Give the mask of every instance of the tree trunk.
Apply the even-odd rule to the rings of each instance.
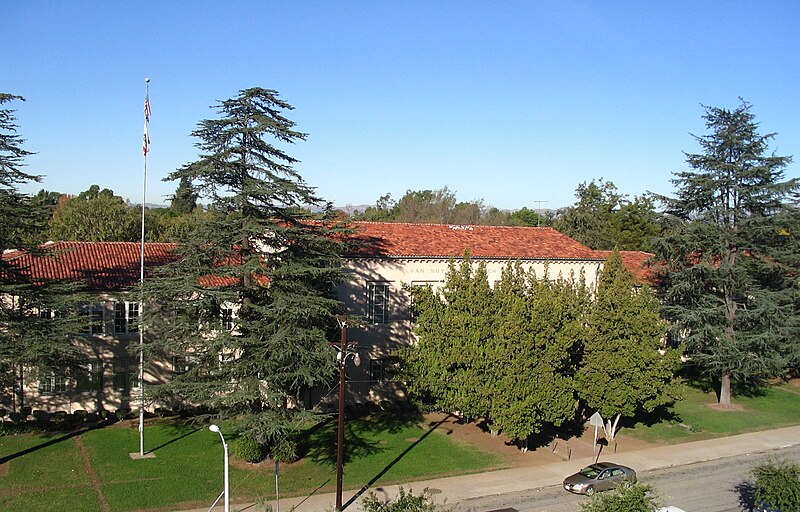
[[[24,378],[23,367],[20,363],[18,370],[19,370],[18,376],[15,375],[16,384],[18,384],[14,386],[14,392],[15,398],[12,409],[15,413],[21,411],[24,406]]]
[[[730,372],[725,371],[722,375],[720,386],[719,401],[719,406],[726,408],[731,408],[732,405],[731,400],[731,376]]]

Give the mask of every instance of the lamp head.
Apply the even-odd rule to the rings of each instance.
[[[220,432],[220,430],[219,426],[215,424],[212,424],[208,427],[211,432],[218,433]]]
[[[356,366],[360,366],[361,362],[360,354],[356,353],[355,354],[353,361],[355,365]]]

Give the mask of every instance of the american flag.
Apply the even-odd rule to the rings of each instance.
[[[150,142],[148,131],[148,128],[151,111],[149,99],[149,92],[148,92],[145,99],[144,106],[144,122],[143,143],[142,148],[144,156],[148,154]]]

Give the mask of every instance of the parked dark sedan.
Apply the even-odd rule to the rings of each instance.
[[[636,474],[634,470],[628,467],[609,462],[600,462],[588,466],[580,470],[579,472],[569,476],[563,482],[564,489],[571,492],[581,494],[591,495],[595,492],[609,490],[623,480],[627,480],[636,483]]]

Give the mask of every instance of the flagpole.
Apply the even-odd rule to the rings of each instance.
[[[147,172],[147,156],[149,149],[149,138],[148,129],[150,113],[149,94],[149,86],[150,78],[145,78],[146,86],[146,94],[144,108],[144,122],[143,143],[142,148],[143,152],[144,166],[142,190],[141,219],[140,271],[139,329],[139,373],[138,377],[140,397],[139,410],[139,456],[144,458],[144,423],[145,407],[144,384],[144,327],[143,316],[144,312],[143,301],[143,292],[145,260],[145,210],[146,194]]]

